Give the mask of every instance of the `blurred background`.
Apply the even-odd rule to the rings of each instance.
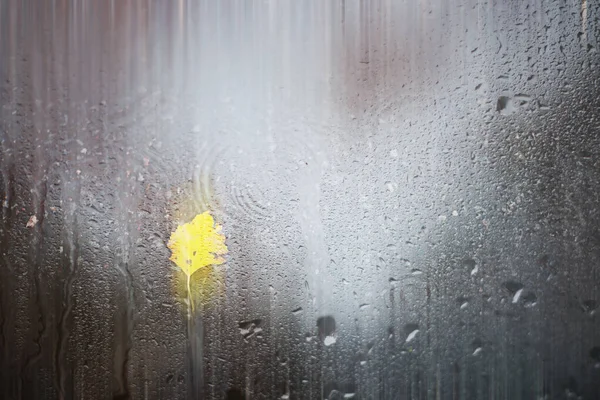
[[[0,0],[0,399],[538,399],[600,399],[600,3],[587,0],[331,0],[192,0],[162,1]],[[198,302],[189,318],[181,274],[170,260],[167,245],[172,230],[208,209],[222,226],[229,250],[226,264],[201,270],[192,279]]]

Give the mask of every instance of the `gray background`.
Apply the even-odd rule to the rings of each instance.
[[[0,202],[0,399],[530,399],[600,398],[600,163],[600,7],[596,1],[350,1],[66,1],[0,0]],[[199,273],[194,284],[203,287],[193,319],[188,320],[180,274],[169,260],[168,237],[175,227],[209,208],[223,227],[229,249],[227,264]]]

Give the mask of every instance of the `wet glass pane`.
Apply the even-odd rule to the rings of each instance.
[[[288,0],[64,1],[0,0],[0,399],[545,399],[600,399],[600,5],[595,1],[448,1],[372,0],[292,1]]]

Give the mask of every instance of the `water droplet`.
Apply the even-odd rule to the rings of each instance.
[[[512,295],[517,294],[515,293],[523,288],[523,285],[520,283],[515,281],[507,281],[503,283],[503,285],[509,292]]]
[[[463,265],[470,271],[470,275],[473,276],[478,272],[478,267],[477,262],[473,259],[469,259],[471,258],[463,260]]]
[[[31,228],[35,226],[37,224],[38,220],[36,216],[37,215],[32,215],[29,219],[26,225],[27,228]]]
[[[541,101],[538,100],[538,105],[539,109],[545,111],[550,110],[550,106],[549,106]]]
[[[497,103],[496,110],[502,115],[508,115],[513,114],[516,110],[516,108],[513,101],[510,97],[504,96],[500,96],[497,101]]]
[[[417,330],[412,331],[407,337],[405,342],[407,343],[412,341],[419,332],[418,328]]]
[[[595,312],[598,307],[598,303],[596,300],[590,299],[582,302],[581,306],[583,311],[593,316]]]
[[[336,337],[334,336],[326,336],[323,341],[324,345],[327,346],[328,346],[332,345],[336,343]]]
[[[341,400],[343,397],[343,393],[339,391],[336,389],[332,390],[331,390],[326,398],[326,400]],[[324,393],[327,393],[327,390],[325,390]]]
[[[336,328],[336,322],[333,316],[324,316],[318,318],[316,323],[318,328],[319,336],[322,337],[331,336],[335,334]]]
[[[514,99],[519,101],[520,103],[520,105],[524,105],[530,101],[532,97],[526,94],[520,93],[514,96]]]
[[[468,306],[469,298],[462,296],[461,296],[456,299],[456,300],[459,305],[460,305],[460,309],[464,309]]]
[[[262,328],[259,327],[262,321],[261,319],[255,319],[253,320],[241,322],[238,324],[240,333],[245,340],[255,335],[260,336],[262,333]]]
[[[591,358],[597,362],[600,362],[600,346],[595,346],[590,350],[589,355]]]
[[[418,324],[412,323],[410,323],[405,325],[404,329],[406,334],[407,334],[406,343],[407,343],[413,340],[418,333],[419,333]]]
[[[537,303],[537,296],[532,292],[528,292],[523,296],[523,300],[525,307],[532,307],[536,305]]]
[[[474,352],[479,348],[483,349],[483,343],[481,339],[480,338],[476,338],[472,341],[471,346]]]
[[[517,303],[519,300],[522,293],[523,289],[519,289],[514,295],[512,301],[513,304]]]

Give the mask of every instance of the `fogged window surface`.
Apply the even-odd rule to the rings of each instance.
[[[600,389],[600,7],[597,1],[353,0],[311,1],[274,0],[82,1],[1,0],[0,17],[0,399],[326,399],[385,400],[408,399],[599,399]]]

